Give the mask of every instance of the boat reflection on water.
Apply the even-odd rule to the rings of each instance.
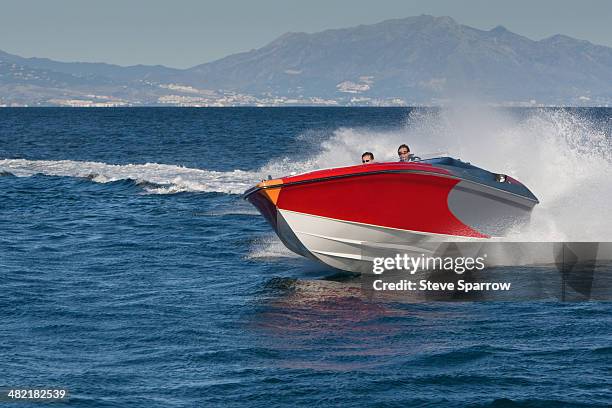
[[[420,342],[407,349],[405,340],[395,341],[425,330],[441,321],[446,322],[462,318],[462,313],[437,306],[421,307],[417,305],[399,304],[372,299],[362,288],[361,276],[335,276],[318,280],[306,280],[286,278],[275,278],[268,281],[265,288],[266,296],[260,300],[260,310],[252,321],[252,328],[260,333],[261,346],[278,354],[277,362],[279,367],[323,371],[353,371],[365,370],[391,363],[398,358],[413,356],[431,352],[449,345],[450,341],[442,337],[430,342]]]

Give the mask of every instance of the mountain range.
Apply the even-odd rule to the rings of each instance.
[[[560,35],[536,41],[514,33],[501,26],[488,30],[481,30],[460,24],[451,18],[423,15],[348,28],[328,30],[316,33],[286,33],[263,47],[185,69],[141,65],[125,67],[101,63],[59,62],[43,58],[25,58],[0,51],[0,105],[140,106],[145,105],[218,106],[241,105],[437,105],[467,97],[503,105],[539,105],[603,106],[612,105],[612,48]]]

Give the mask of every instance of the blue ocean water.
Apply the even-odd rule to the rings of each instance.
[[[355,279],[291,254],[276,240],[265,220],[239,196],[242,191],[268,174],[301,170],[350,157],[367,148],[381,155],[393,154],[397,140],[447,126],[436,111],[393,108],[269,108],[202,109],[164,108],[96,109],[0,109],[0,318],[0,387],[69,389],[68,405],[82,407],[288,406],[336,405],[343,406],[603,407],[612,405],[612,305],[608,302],[565,303],[554,300],[523,302],[412,302],[367,298]],[[608,154],[612,113],[610,109],[522,110],[509,113],[520,124],[499,134],[529,130],[544,135],[551,123],[583,138],[603,136],[588,154]],[[41,406],[21,402],[18,406]]]

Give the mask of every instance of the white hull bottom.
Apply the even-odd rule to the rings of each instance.
[[[397,255],[412,257],[460,257],[483,258],[486,266],[517,266],[557,264],[569,254],[579,261],[597,261],[612,260],[612,243],[502,242],[498,240],[488,240],[414,232],[339,220],[278,209],[277,220],[277,232],[280,238],[288,248],[299,254],[319,261],[337,269],[365,274],[373,274],[373,263],[375,258],[391,258]]]

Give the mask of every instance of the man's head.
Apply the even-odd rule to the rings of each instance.
[[[369,152],[364,152],[361,157],[363,165],[364,164],[372,163],[374,161],[374,157],[373,153]]]
[[[403,144],[399,146],[398,150],[398,154],[400,161],[408,161],[410,156],[410,150],[408,146],[409,145]]]

